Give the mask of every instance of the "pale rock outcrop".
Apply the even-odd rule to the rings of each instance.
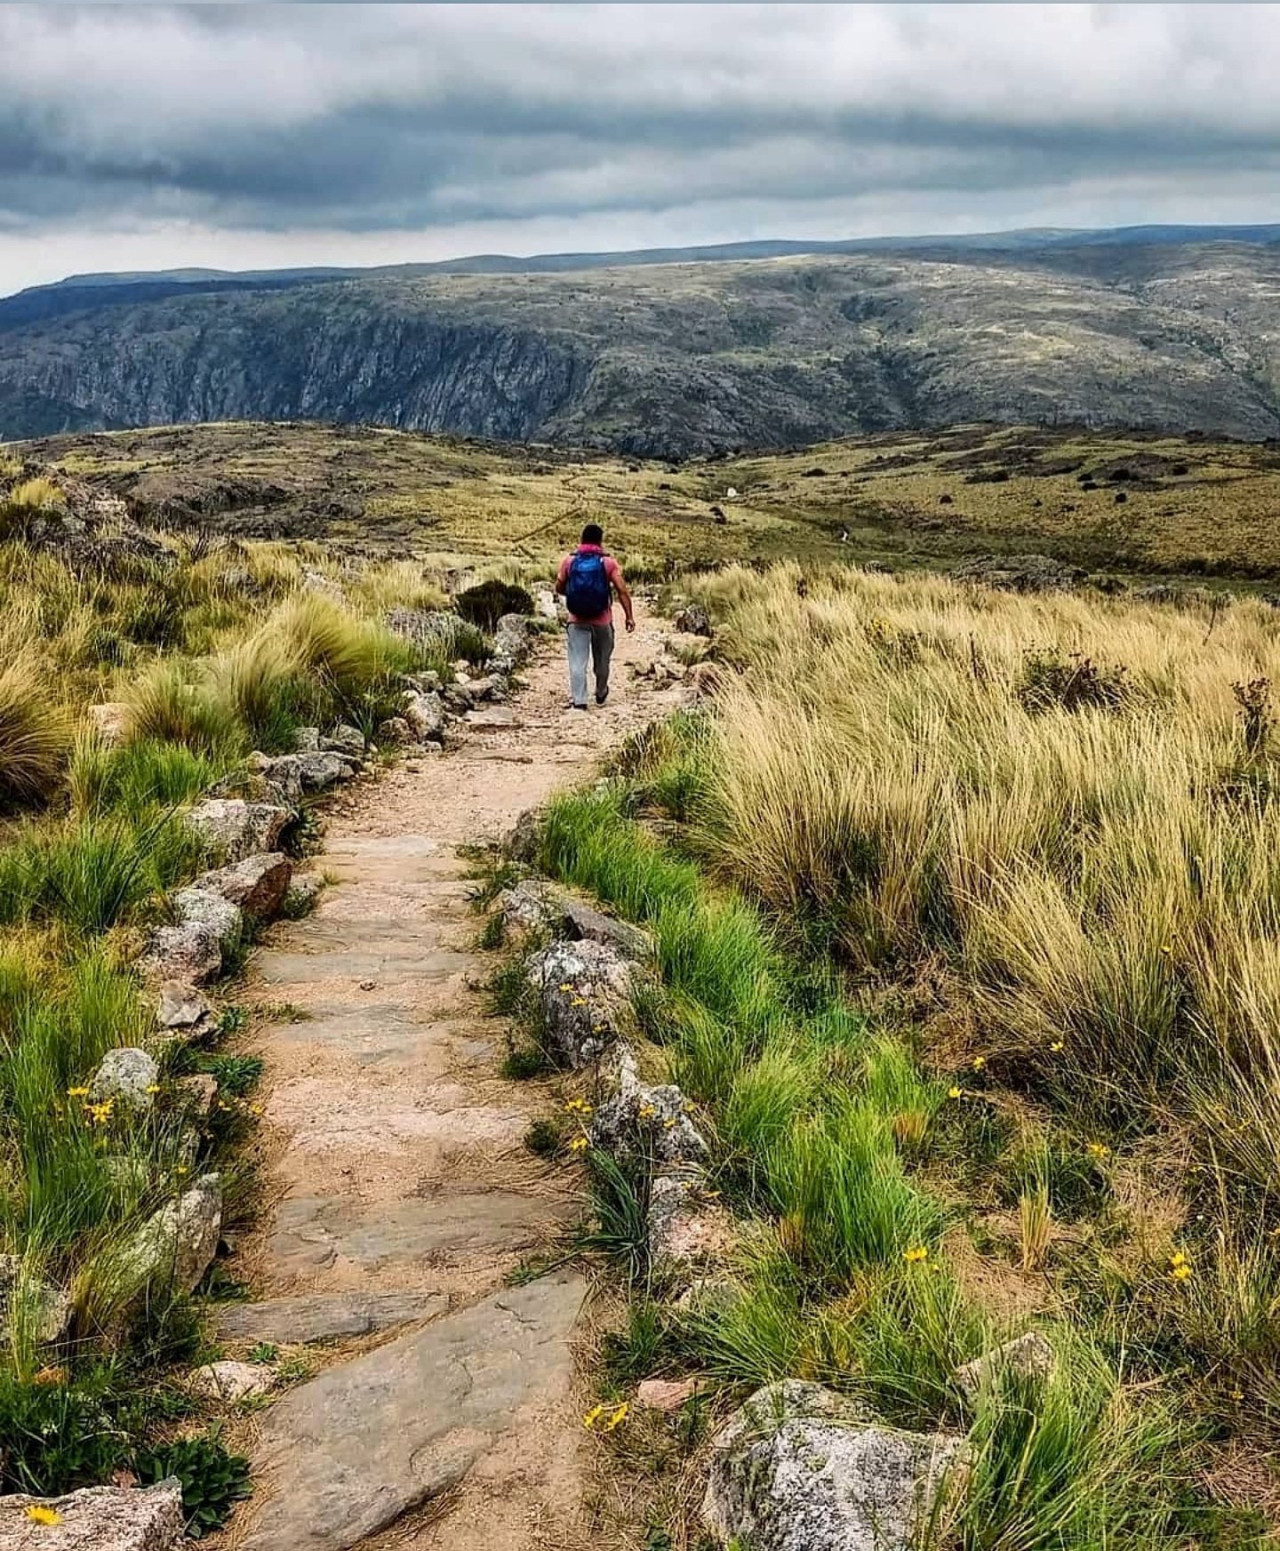
[[[533,954],[526,967],[527,981],[539,997],[549,1053],[564,1066],[577,1068],[599,1057],[612,1041],[634,980],[632,966],[614,949],[601,943],[559,941]]]
[[[651,1178],[647,1221],[648,1251],[651,1268],[658,1278],[668,1281],[685,1281],[695,1269],[725,1258],[732,1249],[734,1238],[732,1220],[724,1208],[707,1196],[705,1180],[699,1168],[676,1164],[660,1167]]]
[[[319,738],[318,747],[320,751],[332,752],[349,761],[357,763],[364,758],[366,747],[364,734],[357,728],[348,724],[339,723],[327,734]]]
[[[224,868],[204,874],[194,880],[191,888],[215,894],[259,921],[267,921],[279,914],[291,882],[292,864],[287,856],[279,852],[268,852],[251,856]]]
[[[136,965],[146,978],[192,986],[204,985],[217,976],[222,966],[222,947],[217,931],[202,923],[190,922],[179,925],[168,925],[155,928],[149,933],[144,951]]]
[[[686,1098],[678,1086],[669,1084],[654,1086],[625,1081],[619,1092],[599,1106],[592,1117],[590,1132],[592,1145],[618,1156],[639,1155],[657,1164],[696,1164],[705,1161],[709,1152],[705,1138],[693,1123]]]
[[[445,718],[445,707],[438,691],[408,690],[406,694],[402,710],[403,718],[409,725],[414,737],[420,741],[443,738]]]
[[[142,1113],[152,1108],[159,1077],[158,1063],[150,1053],[141,1048],[124,1046],[111,1049],[105,1053],[90,1083],[89,1099],[95,1103],[110,1101]]]
[[[233,951],[244,935],[244,920],[241,910],[220,895],[195,886],[189,886],[171,896],[170,903],[179,925],[201,927],[213,932],[223,953]]]
[[[20,1256],[0,1253],[0,1344],[9,1341],[16,1326],[20,1332],[42,1344],[56,1341],[66,1333],[72,1314],[72,1301],[64,1291],[40,1277],[29,1273],[23,1276]]]
[[[1048,1338],[1038,1331],[1031,1330],[958,1367],[953,1375],[960,1388],[971,1397],[975,1397],[986,1384],[1003,1373],[1013,1374],[1020,1378],[1040,1380],[1048,1378],[1054,1366],[1055,1352]]]
[[[812,1384],[789,1380],[758,1390],[716,1437],[702,1517],[719,1544],[749,1544],[753,1551],[910,1551],[925,1530],[945,1521],[965,1488],[969,1450],[963,1439],[949,1435],[912,1433],[881,1425],[858,1403]]]
[[[156,1017],[159,1028],[174,1037],[193,1038],[212,1026],[214,1015],[213,1005],[203,993],[191,985],[179,980],[168,980],[161,987]]]
[[[294,817],[292,810],[279,804],[252,802],[241,799],[207,799],[190,810],[186,816],[186,823],[201,839],[208,848],[229,865],[252,855],[275,850],[280,838]]]
[[[221,1226],[222,1192],[220,1175],[210,1174],[198,1179],[190,1189],[160,1209],[140,1227],[124,1248],[121,1262],[126,1279],[139,1289],[158,1286],[189,1294],[197,1285],[216,1255]]]
[[[573,941],[593,941],[609,945],[627,958],[640,959],[652,952],[652,940],[641,928],[607,915],[549,880],[525,879],[500,895],[499,906],[508,925],[525,930],[545,930],[553,935]]]
[[[38,1498],[21,1494],[0,1497],[0,1545],[7,1551],[174,1551],[183,1543],[185,1524],[180,1481],[171,1479],[147,1488],[109,1487],[88,1487],[56,1498]],[[27,1510],[42,1507],[58,1515],[55,1525],[41,1524]]]
[[[234,1403],[264,1395],[272,1388],[275,1378],[273,1370],[266,1365],[232,1360],[218,1360],[194,1370],[187,1379],[188,1387],[197,1394],[212,1400]]]
[[[294,875],[282,902],[282,912],[291,919],[298,919],[308,914],[314,909],[325,886],[324,880],[319,874],[307,872]]]

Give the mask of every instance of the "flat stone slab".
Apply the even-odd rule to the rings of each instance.
[[[341,949],[337,947],[313,954],[283,950],[265,950],[255,956],[254,965],[258,978],[269,985],[322,983],[341,979],[366,980],[411,980],[444,981],[473,967],[475,962],[471,955],[444,949],[426,948],[406,943],[399,947]]]
[[[0,1497],[0,1546],[6,1551],[174,1551],[184,1540],[180,1482],[172,1479],[149,1488],[88,1487],[53,1499],[18,1495]],[[54,1522],[43,1522],[29,1514],[32,1508],[56,1515]]]
[[[554,1210],[543,1200],[506,1191],[461,1191],[408,1197],[398,1201],[367,1205],[340,1198],[312,1197],[286,1198],[278,1207],[271,1247],[272,1266],[283,1275],[302,1275],[333,1264],[339,1257],[373,1269],[391,1262],[420,1264],[435,1259],[479,1252],[517,1252],[539,1242],[554,1223]]]
[[[361,1336],[400,1324],[425,1322],[446,1312],[449,1300],[441,1294],[395,1293],[376,1294],[341,1293],[271,1299],[256,1303],[226,1305],[219,1311],[215,1325],[219,1336],[225,1339],[301,1344]]]
[[[493,1296],[322,1374],[283,1397],[268,1415],[254,1461],[266,1497],[242,1551],[344,1551],[456,1484],[510,1427],[514,1412],[566,1389],[571,1377],[570,1337],[585,1293],[580,1277],[566,1272]]]

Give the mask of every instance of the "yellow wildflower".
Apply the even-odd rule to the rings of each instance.
[[[157,1083],[148,1085],[145,1091],[149,1094],[158,1094],[161,1090],[161,1085]]]
[[[583,1418],[583,1426],[588,1430],[592,1429],[604,1414],[605,1408],[603,1404],[597,1404],[586,1413]]]
[[[1177,1250],[1170,1255],[1169,1260],[1171,1267],[1175,1267],[1189,1263],[1187,1255],[1182,1250]]]
[[[99,1103],[85,1105],[85,1112],[93,1124],[102,1124],[109,1120],[113,1112],[114,1102],[109,1099]]]
[[[569,982],[560,983],[559,991],[563,993],[567,993],[571,992],[576,988]]]
[[[926,1246],[916,1246],[905,1251],[903,1257],[906,1262],[914,1264],[924,1262],[928,1257],[929,1252]]]
[[[570,1001],[570,1005],[573,1007],[580,1007],[586,1005],[586,999],[580,996],[573,996]]]
[[[624,1421],[628,1413],[629,1407],[628,1402],[623,1402],[610,1415],[605,1425],[605,1431],[612,1431]]]
[[[959,1100],[962,1096],[962,1088],[958,1085],[952,1085],[948,1090],[948,1097],[953,1100]]]
[[[1190,1278],[1192,1274],[1192,1269],[1190,1265],[1186,1263],[1181,1263],[1171,1269],[1170,1274],[1171,1278],[1176,1281],[1181,1282]]]
[[[88,1086],[76,1086],[67,1089],[67,1096],[74,1098],[82,1098],[88,1095],[90,1090]]]
[[[647,1103],[641,1106],[638,1113],[641,1119],[650,1119],[655,1117],[657,1112],[656,1107]]]
[[[664,1128],[668,1130],[673,1129],[677,1124],[677,1117],[668,1117],[664,1122]]]
[[[1060,1053],[1064,1048],[1064,1040],[1057,1040],[1050,1043],[1049,1048],[1052,1053]]]
[[[585,1135],[576,1135],[569,1143],[570,1150],[574,1152],[580,1152],[585,1150],[589,1146],[588,1139]]]
[[[1107,1145],[1097,1141],[1093,1141],[1087,1144],[1087,1151],[1090,1156],[1099,1160],[1108,1156],[1110,1150]]]
[[[978,1055],[973,1058],[972,1067],[974,1071],[982,1071],[986,1065],[986,1060],[984,1056]]]
[[[38,1504],[34,1504],[27,1507],[25,1511],[25,1517],[31,1522],[38,1525],[53,1527],[62,1523],[62,1516],[53,1508]]]
[[[592,1113],[592,1107],[589,1102],[582,1098],[576,1097],[567,1102],[564,1106],[566,1112],[572,1114],[581,1114],[586,1115]]]

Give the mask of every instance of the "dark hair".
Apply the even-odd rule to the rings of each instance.
[[[599,545],[603,543],[604,535],[602,527],[594,523],[589,523],[583,528],[580,543],[591,545]]]

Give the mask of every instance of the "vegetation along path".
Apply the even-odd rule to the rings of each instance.
[[[509,1273],[574,1213],[574,1202],[520,1142],[533,1114],[519,1086],[498,1076],[500,1053],[476,988],[485,972],[458,847],[508,829],[522,811],[590,771],[598,757],[658,710],[665,695],[629,696],[628,665],[655,653],[656,629],[642,616],[636,636],[619,635],[614,698],[586,715],[567,708],[560,642],[541,651],[512,707],[477,711],[459,747],[393,771],[334,812],[321,865],[338,881],[307,920],[277,928],[250,968],[252,996],[277,1015],[265,1034],[271,1162],[261,1242],[251,1248],[256,1303],[228,1305],[220,1329],[226,1346],[348,1339],[342,1360],[295,1388],[266,1413],[256,1451],[257,1493],[231,1538],[251,1551],[329,1551],[361,1544],[515,1550],[554,1544],[572,1507],[577,1433],[570,1413],[571,1343],[584,1283],[569,1270],[510,1287]]]

